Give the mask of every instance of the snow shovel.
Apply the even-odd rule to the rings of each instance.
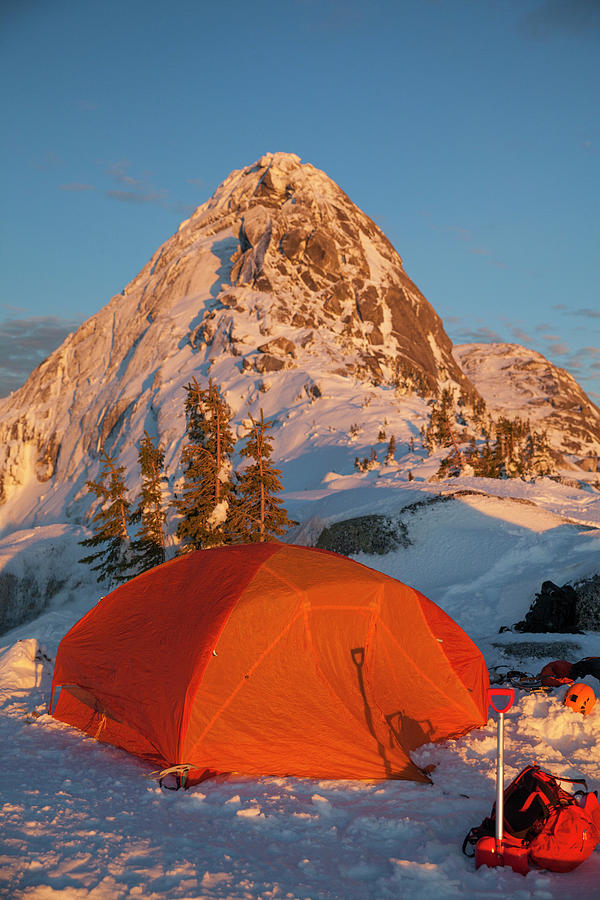
[[[511,840],[504,837],[504,713],[508,711],[513,704],[515,696],[515,688],[503,688],[489,687],[488,692],[488,702],[498,714],[496,788],[495,825],[495,837],[481,837],[475,846],[475,863],[477,868],[483,865],[490,867],[507,866],[524,875],[529,871],[528,858],[528,849],[521,846],[514,846]],[[495,697],[503,697],[508,698],[504,706],[498,708],[494,702]]]

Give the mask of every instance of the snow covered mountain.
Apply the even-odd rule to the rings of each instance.
[[[321,375],[332,376],[339,386],[395,386],[401,389],[452,382],[465,392],[474,391],[452,356],[452,346],[436,313],[403,271],[401,259],[380,230],[348,198],[330,178],[290,153],[264,155],[256,164],[231,174],[204,205],[161,247],[135,279],[40,365],[20,390],[0,403],[0,501],[25,493],[31,502],[20,503],[20,516],[54,517],[77,497],[101,446],[123,451],[125,443],[136,443],[146,427],[169,447],[168,465],[172,470],[183,431],[183,387],[194,373],[216,378],[234,411],[242,414],[277,381],[277,403],[260,402],[268,414],[281,417],[301,399],[305,410],[322,395]]]
[[[94,605],[104,589],[79,561],[90,500],[84,480],[97,474],[100,447],[117,452],[135,486],[137,442],[145,428],[165,445],[171,483],[178,478],[186,385],[192,376],[215,378],[233,409],[239,435],[248,411],[274,420],[274,455],[283,472],[286,508],[301,525],[289,539],[312,544],[325,527],[378,515],[403,538],[384,554],[352,552],[353,557],[422,591],[470,633],[490,665],[535,672],[552,659],[598,655],[598,634],[528,635],[498,630],[523,618],[543,580],[576,582],[600,572],[600,492],[596,489],[600,415],[573,380],[538,355],[516,345],[452,345],[435,313],[405,274],[400,258],[374,224],[322,173],[289,154],[269,154],[254,165],[233,174],[154,256],[127,288],[65,341],[15,395],[0,402],[0,721],[5,767],[0,895],[173,898],[324,897],[348,900],[528,896],[597,898],[600,875],[600,849],[572,874],[531,871],[526,878],[505,868],[477,870],[459,851],[465,833],[489,814],[494,795],[496,720],[457,741],[420,747],[416,762],[433,767],[433,784],[339,782],[268,778],[210,782],[176,794],[159,790],[141,760],[83,735],[47,715],[52,662],[64,633]],[[567,456],[571,479],[495,480],[463,475],[432,481],[446,449],[427,457],[418,434],[431,409],[422,394],[429,385],[484,397],[492,414],[528,418],[546,428],[553,445]],[[534,695],[521,690],[507,717],[505,761],[508,780],[534,759],[558,775],[600,784],[600,702],[585,719],[563,705],[561,692]],[[358,472],[353,461],[374,451],[377,464]],[[397,440],[396,459],[384,458],[392,434]]]
[[[453,353],[462,369],[479,391],[492,415],[529,419],[535,428],[546,430],[550,443],[564,454],[572,465],[593,472],[597,471],[600,448],[600,411],[590,400],[572,376],[564,370],[554,365],[539,353],[516,344],[495,343],[487,344],[474,343],[454,346]]]
[[[317,486],[335,463],[338,476],[352,474],[355,455],[370,452],[384,433],[403,443],[398,456],[411,452],[430,411],[423,396],[447,385],[472,400],[484,393],[494,411],[540,415],[547,407],[557,446],[575,459],[596,456],[600,448],[600,413],[572,380],[535,354],[499,345],[453,349],[439,317],[405,273],[400,257],[380,230],[327,175],[291,154],[268,153],[253,165],[232,173],[156,253],[132,282],[40,365],[20,390],[0,402],[0,531],[6,533],[18,527],[68,521],[82,523],[90,507],[85,481],[97,474],[100,448],[116,452],[136,482],[136,446],[145,428],[165,445],[167,470],[172,482],[177,478],[184,424],[184,388],[192,376],[215,379],[233,410],[239,434],[248,411],[274,420],[274,455],[283,470],[287,490]],[[411,467],[423,460],[410,458]]]

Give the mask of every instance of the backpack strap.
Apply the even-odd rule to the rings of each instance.
[[[586,792],[588,791],[587,783],[584,778],[577,779],[569,778],[562,776],[556,775],[541,768],[539,763],[535,762],[532,766],[527,767],[525,771],[533,769],[537,776],[541,776],[546,780],[551,779],[557,782],[561,782],[573,784],[578,784],[583,786]]]
[[[546,807],[550,806],[547,796],[540,790],[536,790],[531,792],[523,805],[520,809],[520,812],[524,812],[527,811],[536,798],[539,798]]]
[[[490,817],[486,817],[480,825],[472,828],[468,833],[465,838],[462,845],[462,851],[467,857],[472,858],[475,856],[475,846],[481,837],[492,836],[495,834],[495,820]]]

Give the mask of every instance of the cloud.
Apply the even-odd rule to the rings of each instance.
[[[544,39],[563,34],[579,37],[597,37],[600,32],[600,4],[595,0],[544,0],[522,18],[522,26],[526,34],[532,39]]]
[[[18,313],[27,312],[26,307],[19,306],[11,304],[0,303],[0,309],[5,310],[11,313]]]
[[[451,225],[441,225],[431,221],[430,213],[427,211],[421,211],[420,215],[426,220],[430,228],[435,231],[444,233],[451,236],[465,248],[466,252],[480,257],[490,264],[499,268],[506,268],[505,263],[498,259],[490,248],[476,244],[476,236],[470,228],[460,225],[455,224]]]
[[[570,353],[570,348],[565,342],[558,340],[549,343],[549,352],[559,356],[565,355]]]
[[[593,347],[583,347],[572,352],[568,361],[569,368],[576,370],[580,373],[589,372],[600,368],[600,349]]]
[[[523,344],[528,345],[532,342],[531,336],[526,332],[518,325],[510,325],[510,330],[514,338],[519,342]]]
[[[93,186],[88,184],[75,182],[73,183],[67,183],[60,186],[60,191],[73,192],[83,192],[95,190]]]
[[[157,203],[161,205],[165,205],[167,195],[167,191],[152,191],[146,192],[138,191],[108,190],[106,196],[126,203],[141,204],[150,204]]]
[[[105,173],[121,187],[106,190],[105,195],[111,199],[127,204],[138,205],[157,205],[166,210],[188,216],[195,210],[196,206],[170,200],[168,191],[164,189],[158,189],[153,186],[149,174],[145,172],[140,176],[130,174],[131,165],[128,161],[124,160],[105,166]]]
[[[79,321],[63,319],[54,316],[19,318],[0,320],[0,398],[17,389],[24,383],[32,370],[63,342],[67,335],[79,326]]]
[[[566,314],[574,316],[579,316],[592,319],[600,319],[600,310],[588,308],[581,308],[577,310],[569,310]]]
[[[454,225],[446,226],[444,230],[453,235],[459,240],[468,242],[472,241],[472,233],[469,229],[462,226]]]
[[[487,327],[483,326],[476,328],[463,327],[453,329],[454,340],[458,343],[504,343],[503,338],[496,332]]]
[[[127,173],[131,163],[127,161],[123,160],[110,165],[107,170],[107,174],[117,183],[134,187],[138,187],[142,185],[142,180]]]
[[[164,190],[156,191],[137,191],[107,190],[105,193],[107,197],[126,203],[136,205],[154,204],[159,206],[166,210],[187,216],[191,215],[197,206],[168,200],[168,192]]]

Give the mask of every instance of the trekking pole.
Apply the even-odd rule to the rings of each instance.
[[[514,688],[492,688],[488,688],[488,702],[499,715],[497,737],[496,796],[496,821],[495,836],[499,851],[503,836],[504,810],[504,713],[508,711],[513,704],[515,696]],[[508,697],[507,703],[500,709],[495,704],[493,699],[498,696]]]

